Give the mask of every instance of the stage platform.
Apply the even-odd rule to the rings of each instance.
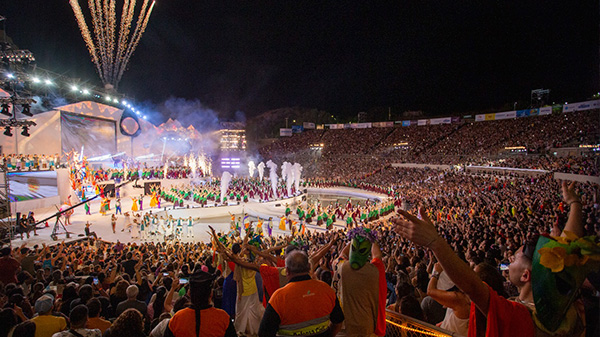
[[[171,215],[175,218],[187,218],[191,215],[193,219],[201,218],[194,222],[193,230],[194,238],[184,238],[179,241],[201,241],[208,242],[210,238],[208,232],[210,225],[218,231],[228,232],[230,228],[229,214],[234,214],[237,218],[246,213],[253,218],[259,217],[264,220],[273,217],[273,236],[290,235],[290,231],[281,231],[278,227],[280,217],[284,214],[287,203],[295,210],[297,204],[307,195],[303,193],[291,198],[267,202],[259,202],[255,200],[250,200],[246,203],[225,206],[201,207],[195,203],[190,203],[184,207],[173,207],[172,203],[161,202],[161,208],[147,208],[150,202],[150,196],[145,196],[143,202],[144,210],[136,213],[151,212],[163,217]],[[85,225],[88,221],[92,224],[91,228],[101,239],[112,242],[143,242],[139,239],[132,239],[130,233],[126,230],[122,232],[126,224],[125,216],[118,214],[116,233],[112,233],[110,222],[111,216],[114,212],[114,198],[111,203],[111,210],[104,216],[99,213],[100,201],[96,199],[90,203],[91,215],[86,215],[83,206],[76,208],[71,218],[71,225],[66,226],[67,230],[72,233],[68,239],[65,234],[59,234],[57,241],[52,240],[50,236],[55,223],[55,218],[48,221],[49,226],[38,230],[38,236],[32,236],[21,241],[19,237],[11,242],[18,247],[24,243],[28,246],[45,244],[50,245],[65,241],[77,240],[83,238]],[[358,189],[338,187],[339,188],[310,188],[307,192],[311,194],[323,194],[383,200],[388,196]],[[41,220],[56,213],[56,209],[52,206],[34,210],[36,219]],[[121,195],[122,211],[131,213],[132,199]],[[307,226],[307,230],[326,231],[325,227],[316,226],[314,220],[312,225]],[[345,221],[338,219],[334,224],[334,228],[345,228]],[[131,195],[140,195],[134,189]],[[291,218],[297,220],[295,213]],[[158,237],[153,241],[158,242]]]

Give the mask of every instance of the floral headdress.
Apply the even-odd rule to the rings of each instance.
[[[565,230],[566,237],[560,237],[540,236],[533,256],[532,279],[533,293],[536,310],[534,320],[538,326],[551,333],[569,333],[576,322],[577,316],[575,309],[572,305],[577,297],[578,291],[589,273],[600,269],[600,247],[595,236],[577,237],[574,233]]]
[[[352,240],[356,237],[359,236],[364,238],[373,243],[377,241],[377,233],[368,228],[363,227],[361,226],[362,227],[357,227],[350,230],[347,234],[348,239]]]

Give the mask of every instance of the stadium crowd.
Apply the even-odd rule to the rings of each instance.
[[[575,147],[600,143],[600,132],[597,127],[600,123],[600,114],[597,109],[541,116],[479,122],[464,122],[450,124],[383,128],[351,129],[307,130],[290,138],[285,137],[258,150],[263,158],[279,162],[283,160],[305,163],[303,175],[310,178],[335,177],[342,179],[360,177],[393,162],[406,163],[437,164],[451,165],[464,164],[485,164],[491,162],[501,162],[507,158],[512,166],[520,168],[540,168],[560,172],[594,175],[598,171],[597,154],[589,154],[587,158],[581,159],[572,156],[565,159],[555,155],[550,151],[552,148]],[[512,153],[505,148],[523,147],[525,151],[519,154]],[[311,150],[312,144],[322,144],[322,149]]]
[[[428,243],[411,236],[409,241],[397,234],[408,235],[402,228],[406,222],[393,217],[364,222],[362,227],[347,231],[339,225],[329,230],[312,231],[285,238],[258,236],[250,228],[242,238],[226,233],[215,233],[212,242],[123,244],[93,240],[50,246],[4,249],[0,261],[1,300],[3,305],[0,335],[25,336],[78,336],[121,336],[127,334],[139,336],[192,336],[198,328],[201,334],[273,336],[278,333],[309,329],[339,331],[343,325],[347,336],[383,335],[384,307],[465,335],[469,329],[470,299],[460,290],[464,288],[450,273],[441,272],[449,266]],[[398,210],[414,211],[423,207],[422,218],[432,220],[441,238],[448,242],[453,252],[477,271],[479,276],[499,294],[516,297],[527,303],[532,301],[527,283],[514,277],[524,255],[519,248],[537,233],[560,233],[573,212],[582,212],[577,235],[600,234],[600,211],[598,207],[599,185],[583,184],[562,187],[550,176],[501,178],[471,175],[455,171],[404,169],[388,167],[348,185],[364,188],[382,188],[393,197]],[[355,240],[362,237],[373,240],[358,270],[344,265],[353,262],[352,254],[367,241]],[[581,292],[591,316],[594,309],[593,294],[598,284],[591,280]],[[319,295],[304,302],[294,297],[302,295],[308,286]],[[308,184],[331,186],[342,182],[322,179]],[[586,331],[597,333],[598,321],[588,320]],[[508,271],[499,271],[497,266],[513,261]],[[280,274],[285,265],[289,277]],[[313,280],[325,281],[326,288]]]
[[[212,230],[210,242],[125,243],[104,241],[93,238],[50,246],[2,248],[0,260],[0,336],[68,337],[93,336],[261,336],[294,335],[329,336],[344,330],[345,336],[385,336],[386,309],[436,325],[457,335],[472,336],[583,336],[600,336],[599,307],[600,273],[594,269],[580,289],[566,289],[577,295],[576,308],[558,333],[543,332],[531,314],[535,308],[533,288],[543,282],[535,278],[534,244],[540,234],[551,235],[559,242],[570,242],[588,236],[597,236],[587,250],[596,253],[600,234],[600,188],[599,184],[558,182],[550,172],[532,176],[475,174],[462,170],[398,168],[389,165],[395,161],[426,162],[449,155],[440,162],[464,163],[468,162],[598,175],[595,158],[558,158],[546,153],[550,146],[599,140],[587,133],[598,112],[577,114],[578,121],[565,124],[565,114],[531,118],[528,123],[497,121],[470,124],[425,126],[433,136],[425,137],[418,127],[311,131],[269,145],[262,157],[270,159],[310,158],[304,172],[308,177],[304,186],[326,187],[339,186],[361,188],[390,196],[396,211],[379,217],[359,217],[352,226],[318,224],[293,235],[270,237],[251,225],[224,233]],[[204,187],[176,186],[164,193],[196,202],[218,197],[218,179]],[[236,199],[268,192],[270,186],[248,179],[236,179],[230,197]],[[541,155],[533,157],[512,157],[494,161],[485,157],[504,146],[523,145]],[[599,253],[569,264],[580,267],[598,260]],[[324,143],[323,149],[311,150],[310,145]],[[338,218],[350,217],[348,211]]]

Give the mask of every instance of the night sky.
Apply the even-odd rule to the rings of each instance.
[[[119,86],[119,91],[138,100],[159,104],[172,97],[196,100],[225,115],[241,111],[250,117],[271,109],[294,106],[325,110],[340,116],[354,115],[359,111],[391,106],[393,111],[422,110],[431,115],[501,109],[515,101],[528,103],[531,89],[550,88],[552,102],[586,100],[599,90],[599,1],[241,1],[157,0],[149,25]],[[0,6],[0,15],[6,16],[6,32],[19,47],[33,52],[40,67],[100,84],[67,0],[5,0]],[[80,0],[80,5],[85,8],[88,1]]]

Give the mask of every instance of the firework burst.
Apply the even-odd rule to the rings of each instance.
[[[88,0],[88,7],[91,19],[89,27],[78,0],[70,0],[69,2],[72,8],[83,38],[100,78],[106,87],[117,88],[129,61],[140,41],[142,35],[145,31],[155,2],[150,0],[144,0],[138,13],[138,17],[132,34],[130,34],[136,12],[136,0],[123,0],[123,7],[118,22],[119,29],[117,34],[117,0]]]

